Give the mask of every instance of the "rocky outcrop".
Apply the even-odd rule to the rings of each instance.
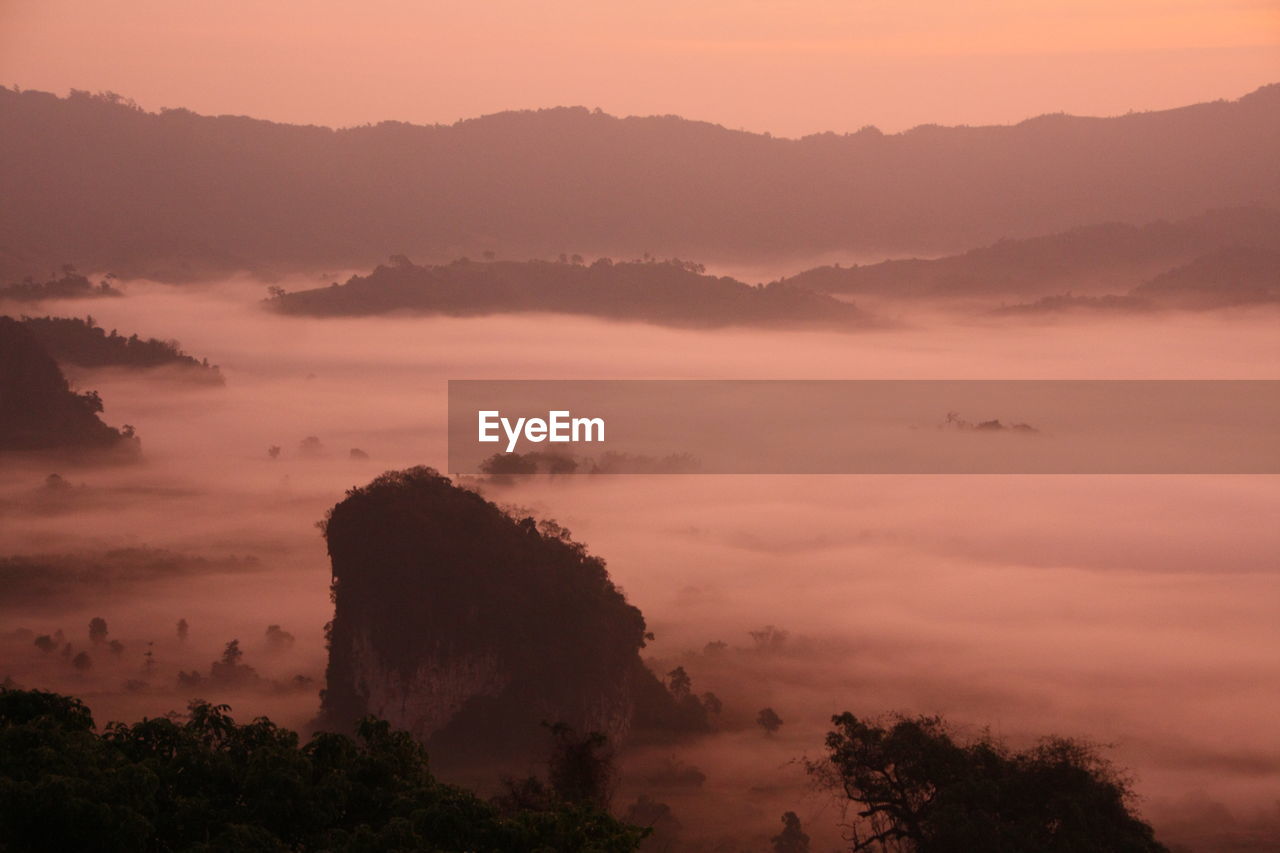
[[[414,733],[439,761],[516,757],[545,742],[542,722],[564,722],[581,731],[599,731],[616,741],[626,738],[634,723],[649,725],[672,716],[672,696],[643,665],[639,654],[645,643],[645,620],[611,581],[603,563],[556,524],[512,516],[475,493],[457,487],[429,468],[386,473],[364,488],[355,489],[331,511],[323,526],[333,567],[334,618],[329,630],[330,654],[321,724],[344,731],[359,717],[372,713]]]

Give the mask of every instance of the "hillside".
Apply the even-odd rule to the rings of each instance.
[[[1066,292],[1092,294],[1129,289],[1154,276],[1207,254],[1230,248],[1280,249],[1280,210],[1253,207],[1216,210],[1174,222],[1161,220],[1139,226],[1116,223],[1087,226],[1045,236],[1019,240],[1005,240],[986,247],[936,259],[893,260],[871,265],[848,267],[824,266],[784,279],[784,283],[821,292],[861,294],[908,298],[925,297],[1036,296]]]
[[[177,376],[211,384],[225,384],[218,366],[209,364],[208,359],[197,359],[184,352],[176,341],[164,341],[154,338],[142,338],[135,334],[126,337],[113,329],[110,333],[97,325],[92,318],[23,317],[21,322],[60,364],[87,368],[118,367],[137,369],[168,368]]]
[[[554,312],[682,326],[771,325],[812,325],[857,326],[869,320],[857,307],[825,295],[783,284],[751,286],[730,278],[705,275],[697,265],[678,262],[611,262],[603,259],[589,265],[565,262],[475,262],[464,260],[441,266],[417,266],[400,257],[364,276],[354,276],[344,284],[275,296],[268,304],[281,313],[320,316],[377,314],[398,311],[465,316],[511,312]]]
[[[18,322],[8,317],[0,316],[0,451],[67,450],[136,450],[137,441],[128,427],[122,432],[103,423],[98,416],[104,407],[96,392],[74,393],[56,363],[35,337]]]
[[[1246,247],[1231,247],[1200,257],[1189,263],[1163,273],[1133,290],[1132,296],[1150,299],[1158,303],[1175,307],[1208,308],[1270,303],[1280,303],[1280,251]]]
[[[122,274],[185,278],[238,268],[261,270],[368,266],[395,252],[437,258],[495,250],[509,257],[578,253],[726,258],[789,258],[835,250],[860,253],[944,252],[1099,222],[1136,222],[1192,216],[1206,209],[1256,204],[1280,207],[1280,173],[1273,164],[1280,143],[1280,85],[1270,85],[1240,99],[1108,118],[1045,115],[1008,127],[922,127],[889,136],[874,129],[785,140],[675,117],[617,118],[580,107],[501,113],[442,127],[392,122],[343,130],[287,125],[233,116],[206,117],[179,109],[147,113],[118,98],[0,90],[0,257],[10,278],[67,262]]]
[[[0,287],[0,301],[31,302],[48,300],[116,297],[124,295],[105,280],[94,286],[84,275],[76,274],[69,264],[60,277],[38,282],[28,276],[25,281]],[[0,270],[23,268],[25,264],[0,255]]]

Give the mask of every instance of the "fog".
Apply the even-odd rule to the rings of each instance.
[[[1157,832],[1206,850],[1277,842],[1280,753],[1276,602],[1280,600],[1280,478],[1272,476],[669,476],[540,478],[510,486],[479,483],[488,498],[556,519],[600,556],[657,635],[648,650],[659,675],[683,664],[698,691],[713,690],[725,703],[722,731],[684,746],[633,749],[622,755],[624,805],[669,758],[695,766],[708,777],[701,787],[660,788],[653,795],[673,807],[686,843],[768,839],[784,810],[795,810],[821,850],[838,843],[838,804],[810,786],[796,758],[818,755],[831,714],[939,713],[974,733],[985,727],[1019,745],[1053,732],[1113,745],[1109,755],[1131,770]],[[33,601],[14,588],[1,594],[0,679],[73,692],[92,706],[99,723],[180,709],[194,696],[231,703],[238,719],[266,713],[285,725],[306,726],[316,712],[324,665],[323,626],[330,616],[328,561],[315,524],[344,493],[387,469],[423,464],[445,468],[446,380],[468,378],[1276,378],[1280,358],[1274,315],[1235,312],[1058,320],[977,319],[944,311],[903,311],[885,328],[850,333],[748,330],[698,331],[543,315],[449,318],[298,319],[262,311],[265,283],[238,278],[198,288],[127,281],[125,299],[50,303],[40,313],[92,316],[104,329],[179,340],[187,352],[222,366],[227,387],[190,386],[122,372],[81,373],[78,383],[101,392],[108,424],[133,424],[142,440],[143,462],[105,468],[8,461],[0,472],[0,555],[89,554],[143,546],[207,560],[168,577],[140,577],[81,598]],[[207,669],[232,638],[268,682],[224,696],[178,687],[177,670]],[[58,629],[95,660],[87,673],[33,647],[31,638]],[[86,625],[100,615],[126,649],[117,657],[89,645]],[[752,720],[767,705],[785,720],[778,735],[766,738]],[[293,648],[272,651],[263,634],[271,623],[297,635]],[[74,488],[46,501],[32,498],[55,471]],[[772,624],[786,637],[762,646],[747,634]],[[155,668],[144,673],[146,642],[154,640]],[[179,617],[191,623],[186,643],[175,636]],[[287,686],[296,674],[315,680],[308,689]],[[317,285],[309,279],[281,282],[288,289]]]

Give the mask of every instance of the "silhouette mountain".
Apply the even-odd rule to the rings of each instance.
[[[97,417],[103,406],[95,391],[79,395],[72,391],[57,364],[32,333],[10,317],[0,316],[0,450],[23,451],[60,449],[103,450],[113,449],[136,450],[137,442],[128,430],[124,433],[105,424]]]
[[[492,313],[537,311],[587,315],[683,326],[815,324],[849,326],[868,322],[867,316],[853,305],[822,294],[782,284],[751,286],[730,278],[706,276],[698,265],[676,261],[611,263],[606,258],[589,265],[540,261],[516,262],[473,262],[465,259],[443,266],[416,266],[402,257],[389,266],[380,265],[367,276],[354,276],[344,284],[279,295],[268,304],[282,313],[312,315],[364,315],[400,311],[467,316]]]
[[[1055,314],[1077,310],[1139,313],[1171,309],[1201,311],[1225,308],[1280,304],[1280,251],[1250,246],[1230,246],[1198,257],[1190,262],[1161,273],[1123,294],[1082,295],[1073,293],[1050,295],[1028,302],[1005,305],[991,313],[1017,315]]]
[[[870,265],[850,267],[820,266],[782,280],[786,284],[822,292],[907,297],[1035,296],[1066,291],[1095,294],[1119,288],[1128,289],[1157,274],[1224,249],[1255,249],[1271,252],[1280,249],[1280,210],[1249,207],[1216,210],[1175,222],[1158,221],[1140,226],[1112,223],[1082,227],[1051,235],[1019,240],[1007,240],[960,254],[934,259],[892,260]]]
[[[384,473],[332,508],[323,526],[333,567],[334,618],[330,626],[327,686],[322,699],[322,725],[342,728],[370,713],[381,716],[425,742],[435,763],[526,758],[545,741],[542,723],[566,723],[581,732],[601,732],[616,741],[643,727],[706,729],[705,712],[688,714],[640,660],[646,634],[644,618],[611,581],[603,563],[554,523],[514,517],[474,493],[457,487],[429,468]]]
[[[1166,306],[1198,309],[1280,302],[1280,251],[1251,247],[1236,246],[1219,250],[1196,259],[1189,263],[1163,273],[1133,290],[1131,296],[1148,299]]]
[[[888,136],[875,129],[786,140],[674,117],[618,118],[578,107],[501,113],[445,126],[417,126],[396,122],[339,130],[174,110],[146,113],[121,97],[0,90],[0,259],[8,276],[47,271],[50,261],[172,279],[230,270],[369,266],[397,251],[437,258],[495,249],[525,257],[568,252],[720,258],[781,258],[835,250],[865,253],[943,252],[1097,222],[1138,222],[1248,204],[1280,206],[1280,172],[1273,163],[1280,142],[1280,85],[1269,85],[1239,99],[1108,118],[1047,115],[1010,126],[944,128],[932,124]]]

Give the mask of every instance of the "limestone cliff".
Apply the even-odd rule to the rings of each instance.
[[[599,731],[621,741],[637,719],[644,724],[670,717],[671,697],[643,665],[639,653],[645,642],[645,621],[611,581],[603,563],[553,523],[514,517],[475,493],[457,487],[429,468],[386,473],[364,488],[355,489],[331,511],[323,526],[332,563],[334,612],[322,723],[343,730],[365,713],[380,716],[418,736],[437,759],[458,760],[517,755],[543,741],[541,722],[566,722],[581,731]]]

